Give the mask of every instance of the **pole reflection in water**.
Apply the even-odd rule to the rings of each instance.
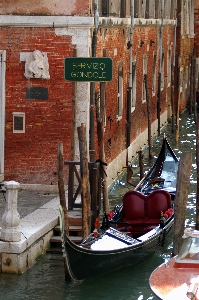
[[[80,283],[69,283],[65,282],[64,277],[63,260],[61,255],[51,254],[46,254],[36,262],[37,263],[22,275],[4,274],[0,273],[0,299],[7,300],[29,299],[54,300],[62,299],[71,300],[110,300],[114,299],[125,300],[145,300],[150,299],[157,300],[158,298],[154,296],[149,287],[149,277],[151,273],[155,268],[166,260],[169,259],[172,251],[172,244],[149,257],[148,259],[134,267],[125,268],[116,272],[87,279]],[[171,128],[170,123],[165,127],[160,136],[153,141],[153,149],[154,157],[151,161],[148,157],[147,148],[144,154],[144,166],[145,172],[153,165],[162,144],[163,133],[165,133],[168,140],[176,155],[180,158],[181,153],[187,151],[193,153],[189,194],[187,206],[186,226],[195,225],[195,209],[197,177],[195,158],[195,148],[196,144],[195,135],[195,124],[193,115],[189,115],[186,110],[181,117],[180,122],[180,129],[179,144],[175,145],[175,135],[171,133]],[[122,195],[133,187],[126,183],[126,174],[123,174],[115,183],[110,191],[109,196],[111,207],[121,203]],[[134,174],[133,180],[139,181],[139,171],[138,160],[132,163]]]

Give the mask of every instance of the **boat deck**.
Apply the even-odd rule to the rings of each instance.
[[[175,261],[175,257],[168,261],[164,263],[154,270],[150,277],[149,281],[151,290],[161,299],[166,300],[180,299],[181,300],[187,300],[188,298],[186,294],[191,284],[199,284],[199,268],[175,268],[174,265]],[[195,300],[199,299],[199,290],[198,288],[197,297]]]

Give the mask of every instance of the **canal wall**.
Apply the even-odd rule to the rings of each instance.
[[[131,144],[128,149],[119,154],[116,159],[111,162],[107,167],[106,174],[107,172],[107,183],[109,187],[118,176],[120,172],[121,173],[126,166],[127,157],[128,155],[128,162],[131,162],[135,156],[136,156],[138,151],[143,150],[148,144],[148,130],[147,128],[144,132],[140,133],[140,134]],[[155,120],[151,125],[151,133],[152,139],[156,137],[158,133],[157,131],[158,125],[158,120]],[[168,122],[168,110],[161,115],[161,127],[163,128]]]

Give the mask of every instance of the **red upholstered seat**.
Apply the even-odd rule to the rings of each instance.
[[[160,214],[162,210],[163,214],[167,209],[171,207],[171,198],[170,194],[166,191],[162,190],[163,191],[159,191],[157,190],[150,194],[145,200],[146,202],[147,200],[147,204],[146,208],[147,210],[146,212],[147,218],[152,219],[160,219],[161,215]]]
[[[164,213],[167,209],[171,207],[171,198],[170,194],[166,191],[162,190],[157,190],[146,196],[137,191],[130,191],[125,194],[123,198],[123,222],[128,222],[131,226],[131,232],[136,234],[143,233],[149,228],[156,226],[160,223],[161,211]]]
[[[142,194],[138,192],[132,191],[130,191],[126,193],[123,198],[123,210],[124,218],[127,219],[142,219],[145,217],[144,208],[145,200]]]

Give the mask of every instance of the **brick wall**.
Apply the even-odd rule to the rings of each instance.
[[[78,1],[74,0],[67,1],[59,0],[41,0],[43,1],[32,0],[30,6],[30,0],[20,0],[16,1],[14,0],[11,0],[7,1],[1,1],[0,6],[0,14],[5,15],[3,14],[22,15],[64,15],[68,16],[71,15],[82,15],[87,16],[85,15],[90,15],[91,7],[91,0]]]
[[[105,146],[106,162],[110,162],[117,157],[120,153],[126,149],[126,125],[127,103],[127,92],[129,73],[129,66],[130,50],[127,49],[127,43],[129,39],[129,29],[125,28],[105,28],[101,27],[99,31],[98,40],[98,47],[97,56],[103,56],[103,49],[106,49],[107,57],[111,57],[113,60],[113,80],[107,83],[106,100],[106,116],[105,141],[104,139]],[[131,134],[130,139],[132,143],[148,126],[147,103],[142,101],[143,62],[143,56],[147,54],[148,60],[147,72],[148,80],[148,88],[151,110],[151,122],[154,122],[157,118],[157,97],[158,83],[159,61],[159,26],[135,26],[133,33],[133,57],[136,61],[136,100],[135,109],[131,116]],[[170,28],[170,35],[168,35],[168,27],[165,25],[163,32],[163,52],[165,53],[164,72],[165,89],[161,93],[161,114],[167,110],[168,101],[170,101],[171,87],[167,87],[167,57],[168,47],[173,44],[173,27]],[[119,122],[116,117],[117,113],[117,86],[118,82],[117,77],[117,66],[119,61],[123,61],[124,79],[124,98],[122,119]],[[153,54],[157,53],[156,74],[156,92],[152,94],[153,62]],[[140,48],[140,39],[145,43]],[[150,46],[150,40],[155,41]],[[166,99],[168,95],[169,100]]]
[[[7,59],[6,60],[6,123],[5,146],[5,180],[16,180],[22,183],[58,184],[56,175],[57,169],[57,148],[58,142],[63,142],[64,146],[64,159],[69,159],[70,140],[71,128],[71,83],[66,82],[64,78],[64,58],[73,55],[73,48],[69,37],[57,37],[54,33],[54,29],[40,28],[1,28],[1,49],[6,50]],[[20,52],[32,52],[37,49],[48,54],[50,80],[40,79],[28,79],[24,77],[25,66],[25,62],[20,62]],[[37,87],[48,87],[48,100],[26,100],[26,87]],[[25,112],[25,133],[13,133],[13,112]]]

